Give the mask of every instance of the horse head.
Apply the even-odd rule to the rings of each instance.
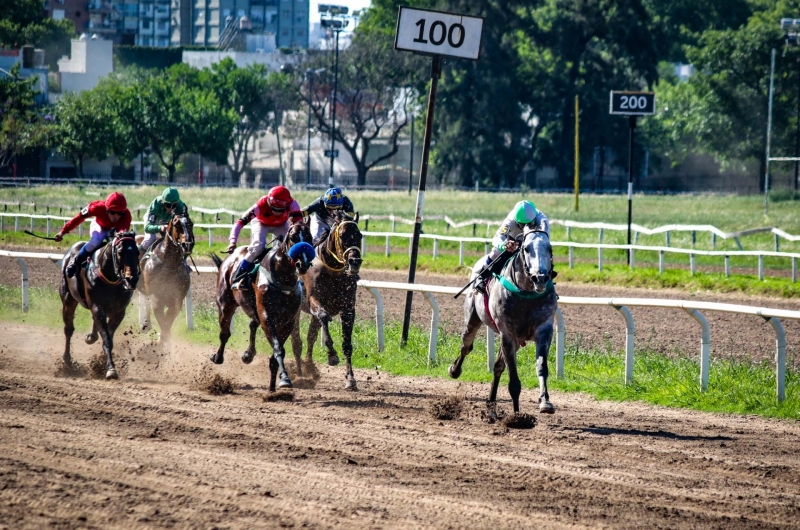
[[[135,239],[135,233],[131,231],[117,233],[111,243],[111,254],[115,271],[119,279],[121,279],[126,292],[135,290],[140,275],[139,264],[139,251]]]
[[[291,225],[284,240],[282,247],[285,254],[289,255],[290,250],[296,245],[301,243],[305,243],[310,247],[310,243],[312,239],[310,228],[304,221],[300,221]],[[313,253],[308,253],[307,250],[291,258],[293,262],[298,274],[302,275],[306,273],[312,264],[313,258]],[[313,251],[313,247],[310,248]]]
[[[169,241],[179,247],[184,257],[191,255],[195,242],[193,232],[193,223],[187,214],[175,214],[169,223],[166,234]]]
[[[358,227],[359,214],[357,212],[353,218],[342,212],[337,212],[331,232],[328,240],[328,244],[333,246],[332,253],[337,260],[345,266],[347,276],[353,276],[358,275],[363,261],[361,254],[362,235]]]
[[[552,249],[547,232],[532,230],[524,232],[521,245],[522,251],[522,260],[525,273],[533,284],[535,292],[540,293],[544,292],[550,279],[550,273],[552,266]]]

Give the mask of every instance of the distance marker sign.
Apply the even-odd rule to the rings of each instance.
[[[655,94],[651,92],[615,91],[611,91],[610,96],[610,114],[615,115],[651,115],[655,113]]]
[[[395,45],[395,49],[433,55],[439,55],[474,60],[478,60],[480,56],[480,50],[483,19],[479,17],[474,17],[436,11],[415,9],[401,6],[398,18]]]

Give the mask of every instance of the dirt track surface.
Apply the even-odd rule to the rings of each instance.
[[[345,392],[341,368],[321,367],[316,388],[295,390],[294,401],[264,402],[267,367],[262,356],[246,367],[234,355],[221,367],[210,366],[205,352],[179,344],[164,352],[134,336],[122,336],[117,351],[129,366],[121,381],[55,378],[52,371],[63,341],[58,331],[0,323],[0,528],[254,528],[258,527],[487,528],[787,528],[800,526],[800,424],[793,422],[672,410],[632,403],[597,402],[582,395],[553,393],[555,416],[537,416],[538,424],[531,430],[509,430],[480,418],[489,386],[423,378],[396,378],[371,370],[357,371],[361,392]],[[439,421],[427,409],[447,395],[466,398],[461,420]],[[211,396],[197,384],[213,372],[235,380],[239,388],[234,395]],[[77,341],[75,358],[83,364],[100,349]],[[523,390],[522,411],[535,412],[534,391]],[[501,389],[501,409],[510,410],[506,390]]]

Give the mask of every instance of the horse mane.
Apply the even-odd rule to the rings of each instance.
[[[350,216],[342,210],[334,210],[332,213],[332,220],[335,222],[341,222],[354,221],[354,218]]]

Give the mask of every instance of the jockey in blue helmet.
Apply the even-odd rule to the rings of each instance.
[[[303,215],[310,215],[310,228],[314,246],[318,243],[325,231],[330,229],[332,212],[338,210],[342,211],[351,217],[355,215],[355,209],[349,198],[344,195],[339,187],[334,187],[329,189],[320,197],[303,209]]]
[[[524,200],[518,202],[506,217],[496,233],[492,241],[492,251],[487,255],[485,264],[474,286],[475,290],[485,294],[486,281],[493,271],[499,274],[506,262],[520,246],[517,239],[526,229],[545,232],[550,238],[550,227],[548,217],[536,207],[532,201]],[[502,254],[503,258],[490,271],[487,266],[496,258]],[[555,278],[557,274],[556,270],[551,270],[551,278]]]

